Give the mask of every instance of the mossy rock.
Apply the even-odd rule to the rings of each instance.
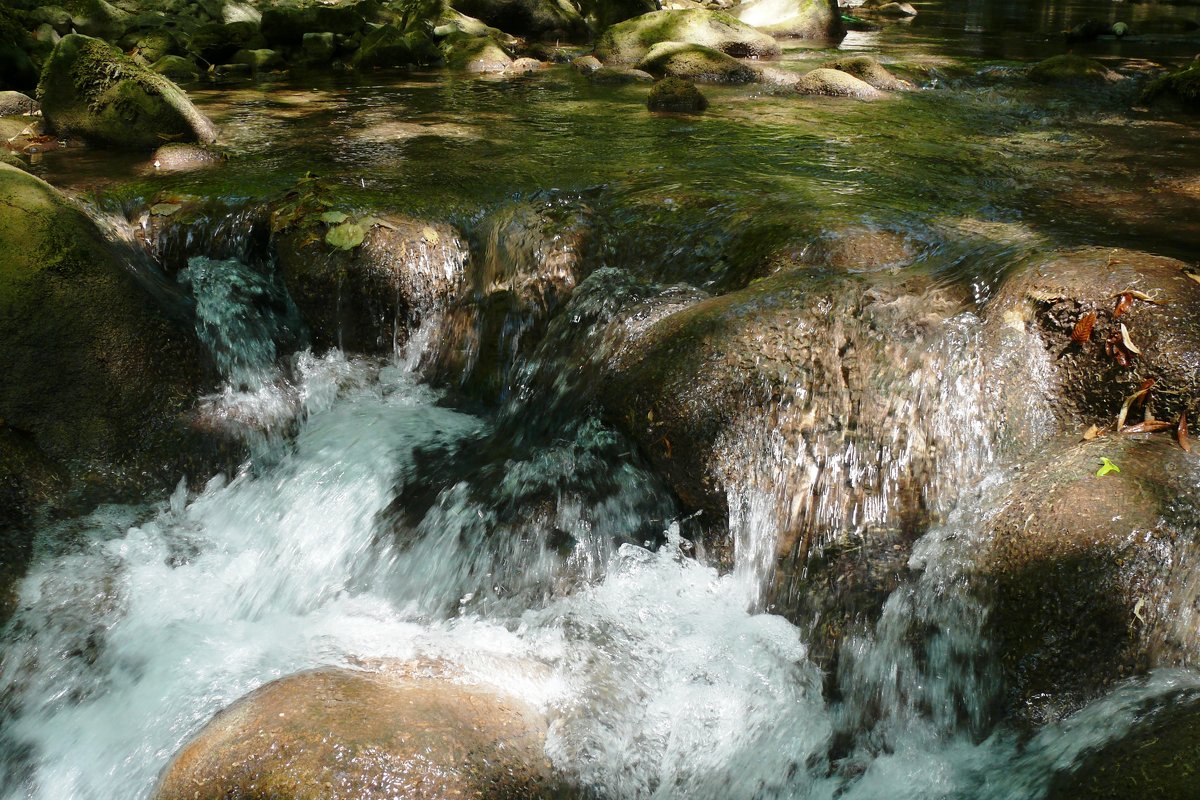
[[[130,14],[103,0],[78,0],[72,3],[72,26],[75,31],[83,35],[114,41],[124,33]]]
[[[452,36],[443,42],[442,49],[447,66],[453,69],[482,73],[503,72],[512,62],[511,56],[490,37],[482,36]]]
[[[317,26],[316,8],[309,6],[302,7],[280,5],[264,9],[261,17],[260,32],[269,46],[278,47],[297,47],[301,45],[304,33],[323,30]]]
[[[1173,101],[1185,109],[1194,112],[1200,112],[1200,63],[1194,63],[1186,68],[1161,76],[1150,83],[1141,95],[1141,102],[1150,105],[1160,104],[1166,101]]]
[[[200,69],[194,60],[179,55],[168,55],[153,63],[151,69],[173,81],[189,82],[199,79]]]
[[[780,47],[773,38],[727,14],[703,9],[660,10],[631,19],[608,28],[596,47],[596,54],[603,62],[617,64],[636,64],[646,56],[654,45],[664,42],[683,42],[705,46],[738,58],[771,58],[779,55]]]
[[[596,32],[603,32],[613,25],[641,15],[659,10],[658,3],[654,0],[580,0],[580,10]]]
[[[183,474],[202,479],[218,454],[211,448],[221,446],[191,427],[189,413],[197,398],[211,386],[212,368],[185,319],[176,322],[166,317],[90,219],[45,182],[14,168],[0,164],[0,366],[6,378],[0,385],[0,417],[6,427],[19,434],[79,491],[115,496],[174,485]]]
[[[860,13],[874,16],[887,17],[899,19],[915,17],[919,13],[912,5],[906,2],[895,2],[891,0],[866,0],[855,10]]]
[[[441,60],[441,55],[427,34],[421,30],[406,30],[398,25],[388,24],[376,28],[366,35],[351,62],[358,68],[394,68],[417,64],[424,65],[432,64]]]
[[[649,73],[639,69],[624,67],[601,67],[587,75],[590,84],[614,86],[636,83],[655,83],[655,77]]]
[[[281,678],[253,692],[217,715],[170,763],[153,795],[154,800],[191,800],[196,797],[351,798],[359,799],[476,797],[497,800],[554,800],[576,796],[556,777],[544,753],[547,724],[544,715],[514,696],[440,675],[426,667],[388,664],[376,671],[325,668]]]
[[[238,50],[258,48],[266,45],[265,38],[261,36],[256,25],[246,22],[227,24],[214,22],[200,26],[190,36],[187,46],[189,52],[211,64],[226,63]]]
[[[1010,715],[1033,726],[1058,721],[1099,697],[1119,681],[1155,667],[1197,665],[1200,638],[1192,623],[1200,574],[1196,566],[1200,548],[1200,455],[1185,452],[1170,434],[1110,435],[1062,448],[1046,447],[1043,455],[1017,475],[1002,511],[993,519],[975,586],[989,607],[984,633],[996,648],[1005,677],[1005,706]],[[1105,458],[1119,469],[1099,476]]]
[[[799,94],[854,98],[861,100],[872,100],[882,96],[881,92],[866,82],[842,70],[826,68],[818,68],[801,77],[793,86]]]
[[[1106,67],[1096,60],[1073,54],[1065,54],[1046,59],[1032,66],[1027,73],[1029,79],[1038,83],[1064,85],[1080,84],[1089,85],[1108,85],[1121,80],[1121,76]]]
[[[5,532],[0,538],[0,625],[4,624],[14,607],[16,584],[26,571],[31,555],[35,521],[43,509],[64,492],[65,480],[53,464],[37,446],[30,435],[8,427],[0,421],[0,529]]]
[[[835,0],[750,0],[731,9],[730,13],[743,22],[777,37],[819,40],[840,40],[845,33]]]
[[[669,77],[655,83],[651,88],[647,101],[647,108],[652,111],[695,113],[704,111],[708,106],[708,101],[692,82],[681,78]]]
[[[1185,410],[1195,419],[1200,410],[1200,284],[1188,275],[1192,268],[1182,261],[1131,250],[1088,248],[1060,253],[1025,263],[1010,272],[987,310],[988,327],[998,330],[1010,325],[1035,335],[1051,360],[1052,407],[1066,430],[1081,430],[1091,424],[1112,426],[1124,402],[1145,380],[1155,380],[1148,403],[1159,419],[1174,419]],[[1132,291],[1151,300],[1129,298],[1132,302],[1117,315],[1119,296]],[[1087,315],[1094,315],[1086,334],[1075,332]],[[1139,352],[1127,351],[1125,337]]]
[[[72,34],[62,39],[46,63],[39,88],[44,117],[52,130],[61,134],[74,134],[97,143],[127,148],[152,148],[171,140],[208,143],[216,140],[216,131],[212,123],[196,109],[181,89],[164,76],[138,64],[114,48],[97,39]]]
[[[458,11],[481,20],[487,24],[507,33],[534,38],[560,39],[567,41],[584,41],[588,34],[588,28],[578,9],[567,0],[454,0],[454,6]]]
[[[636,67],[654,75],[684,79],[703,83],[726,84],[742,84],[756,82],[760,76],[757,70],[720,51],[699,45],[680,42],[663,42],[653,46]]]
[[[254,72],[277,70],[284,68],[285,63],[282,54],[277,51],[269,49],[258,49],[254,50],[241,50],[233,55],[232,63],[248,64]]]
[[[892,91],[908,88],[906,84],[898,79],[877,61],[869,56],[853,56],[826,63],[823,67],[841,71],[851,75],[879,90]]]
[[[179,53],[180,47],[175,37],[167,30],[160,29],[137,36],[135,41],[130,44],[136,58],[140,59],[141,63],[153,64],[166,56]]]

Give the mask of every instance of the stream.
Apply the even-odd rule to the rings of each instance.
[[[702,118],[648,114],[638,87],[595,87],[564,67],[525,79],[469,78],[434,71],[195,88],[189,92],[230,138],[231,165],[197,174],[155,175],[135,156],[52,151],[34,167],[47,181],[83,194],[95,216],[137,229],[129,210],[184,197],[214,199],[184,237],[160,240],[156,270],[190,301],[198,335],[225,379],[199,406],[245,442],[249,456],[237,470],[199,483],[183,474],[173,494],[145,504],[103,504],[86,514],[45,524],[0,645],[0,800],[136,800],[149,798],[168,760],[220,710],[268,681],[316,666],[360,667],[385,659],[442,661],[533,704],[551,720],[546,750],[554,765],[597,799],[1010,800],[1041,797],[1080,754],[1123,736],[1157,697],[1200,696],[1200,672],[1165,668],[1124,683],[1068,719],[1027,737],[994,716],[1000,681],[981,624],[988,611],[966,587],[971,559],[1021,462],[1047,435],[1046,366],[1028,359],[1020,440],[992,415],[980,311],[1013,264],[1056,248],[1087,245],[1144,249],[1194,262],[1200,237],[1200,126],[1129,111],[1132,88],[1095,93],[1033,86],[1018,73],[1020,63],[1062,51],[1054,32],[1120,3],[943,0],[921,4],[915,21],[848,36],[840,48],[892,61],[920,88],[874,104],[781,96],[759,88],[705,87],[714,107]],[[750,479],[728,488],[728,559],[704,550],[698,519],[596,408],[577,400],[587,358],[627,308],[682,292],[717,294],[751,285],[759,260],[779,249],[880,228],[898,233],[914,253],[912,270],[962,301],[880,391],[924,431],[952,431],[935,471],[934,523],[913,543],[906,576],[871,626],[842,641],[835,696],[812,650],[813,627],[769,607],[778,520],[772,500],[814,462],[871,495],[857,504],[826,495],[809,524],[884,525],[897,491],[875,473],[909,462],[910,439],[874,458],[821,440],[793,450],[766,427],[743,438]],[[453,222],[477,245],[488,211],[519,201],[588,209],[591,269],[543,332],[544,344],[513,352],[491,402],[465,401],[451,381],[429,381],[447,311],[435,304],[393,355],[367,356],[307,346],[299,313],[274,274],[245,210],[310,174],[320,174],[340,202]],[[1096,42],[1089,54],[1129,65],[1169,44]],[[789,45],[784,66],[827,58],[829,52]]]

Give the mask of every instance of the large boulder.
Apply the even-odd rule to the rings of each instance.
[[[454,7],[461,12],[476,18],[507,33],[523,36],[553,40],[581,41],[587,36],[588,28],[578,9],[569,0],[454,0]]]
[[[1161,419],[1175,419],[1184,410],[1196,411],[1196,399],[1200,397],[1200,280],[1189,275],[1190,267],[1181,261],[1136,251],[1092,248],[1066,252],[1030,262],[1013,269],[988,309],[988,322],[994,327],[1017,327],[1033,333],[1052,359],[1053,405],[1066,428],[1080,430],[1090,424],[1112,427],[1126,399],[1136,393],[1145,381],[1154,379],[1147,406]],[[1129,416],[1128,423],[1141,422],[1141,417]]]
[[[211,384],[211,366],[194,335],[162,314],[143,285],[89,218],[45,182],[14,168],[0,164],[0,368],[6,378],[0,384],[0,426],[20,437],[29,453],[36,454],[82,492],[92,485],[112,494],[171,486],[184,474],[203,476],[213,454],[205,437],[191,427],[189,413],[197,397]]]
[[[614,25],[605,32],[596,47],[596,55],[606,63],[635,64],[643,59],[654,45],[664,42],[683,42],[705,46],[739,58],[771,58],[779,55],[780,47],[772,37],[726,14],[702,9],[679,9],[653,12]]]
[[[490,36],[453,35],[445,40],[442,45],[446,65],[453,69],[477,73],[496,73],[505,71],[513,62],[512,57]]]
[[[118,147],[151,149],[169,141],[197,141],[208,144],[216,139],[216,131],[211,121],[198,111],[181,89],[165,77],[139,64],[100,40],[74,34],[63,38],[55,48],[43,70],[39,91],[44,117],[53,131],[63,134],[75,134],[94,142]]]
[[[321,347],[337,346],[352,352],[389,352],[406,341],[411,328],[442,309],[460,288],[469,254],[460,234],[448,225],[383,214],[327,224],[306,221],[278,228],[275,243],[279,268],[289,292],[310,329],[314,345]]]
[[[811,39],[840,39],[844,34],[840,13],[834,0],[750,0],[732,9],[730,13],[741,21],[779,37]]]
[[[1032,66],[1027,73],[1029,80],[1046,84],[1104,86],[1121,80],[1121,76],[1096,60],[1073,54],[1065,54],[1046,59]]]
[[[636,67],[658,77],[674,77],[704,83],[718,83],[738,84],[755,82],[761,76],[757,70],[724,53],[701,45],[679,42],[663,42],[653,46]]]
[[[799,94],[854,98],[862,100],[871,100],[882,96],[881,92],[865,81],[841,69],[819,68],[808,72],[792,85]]]
[[[867,83],[876,89],[889,91],[907,88],[906,84],[898,79],[875,59],[869,56],[852,56],[825,63],[824,67],[841,71],[851,75]]]
[[[1020,472],[1000,513],[994,518],[974,583],[989,607],[984,631],[999,657],[1005,677],[1005,704],[1010,715],[1036,725],[1059,720],[1102,695],[1116,682],[1158,666],[1197,666],[1200,648],[1196,618],[1200,592],[1200,514],[1200,455],[1186,452],[1167,434],[1110,435],[1064,448],[1052,448]],[[1119,471],[1103,469],[1110,461]]]
[[[198,797],[326,798],[332,800],[440,799],[476,797],[494,800],[535,800],[572,796],[555,778],[543,750],[547,726],[544,716],[520,699],[487,687],[458,682],[417,665],[388,665],[374,672],[327,668],[297,674],[269,683],[218,714],[173,760],[159,781],[154,800],[191,800]]]

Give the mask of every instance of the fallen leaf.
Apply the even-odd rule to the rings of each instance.
[[[1123,344],[1129,352],[1140,355],[1141,351],[1133,343],[1129,335],[1129,333],[1124,323],[1120,323],[1120,330]]]
[[[1096,476],[1101,477],[1114,472],[1119,473],[1121,469],[1106,457],[1101,457],[1101,466],[1096,473]]]
[[[1117,419],[1116,430],[1121,431],[1124,426],[1128,413],[1135,403],[1144,402],[1150,390],[1155,383],[1155,379],[1150,378],[1143,381],[1136,392],[1125,398]]]
[[[1187,414],[1186,409],[1181,412],[1176,431],[1177,440],[1183,450],[1190,453],[1191,449],[1188,433],[1187,420]]]
[[[437,245],[439,242],[439,234],[431,227],[427,226],[422,229],[422,236],[430,245]]]
[[[171,203],[159,203],[151,206],[150,213],[156,216],[171,216],[182,208],[183,205]]]
[[[344,250],[351,250],[363,243],[366,233],[363,227],[355,223],[347,222],[330,229],[327,233],[325,239],[326,243],[333,247]]]
[[[1141,423],[1131,425],[1121,429],[1121,434],[1149,433],[1163,431],[1174,427],[1171,423],[1161,420],[1148,420]]]
[[[1097,425],[1093,424],[1083,433],[1083,441],[1090,441],[1100,436],[1102,432],[1100,428]]]
[[[1091,311],[1080,318],[1074,327],[1071,337],[1072,341],[1081,344],[1087,342],[1090,338],[1097,316],[1096,311]]]
[[[1142,616],[1141,611],[1145,604],[1145,599],[1139,596],[1133,610],[1133,615],[1144,625],[1146,625],[1146,619]]]
[[[349,218],[347,214],[339,211],[326,211],[319,216],[319,219],[323,222],[333,225],[338,225],[344,222]]]
[[[1144,292],[1133,289],[1129,289],[1124,293],[1130,295],[1135,299],[1151,303],[1157,305],[1165,305],[1166,303],[1155,298]]]
[[[1120,317],[1123,314],[1133,305],[1134,298],[1131,292],[1126,292],[1117,296],[1118,301],[1113,313],[1114,318]]]

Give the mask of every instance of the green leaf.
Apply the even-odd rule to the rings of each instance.
[[[1119,473],[1121,469],[1106,457],[1101,457],[1102,466],[1100,468],[1096,473],[1099,478],[1113,472]]]
[[[181,209],[183,205],[171,203],[158,203],[150,207],[150,214],[157,216],[169,216],[175,213]]]
[[[349,218],[347,214],[339,211],[326,211],[319,216],[319,219],[323,222],[333,225],[338,225],[344,222]]]
[[[366,231],[362,226],[349,221],[329,230],[325,238],[326,243],[335,248],[346,250],[351,250],[363,243]]]

